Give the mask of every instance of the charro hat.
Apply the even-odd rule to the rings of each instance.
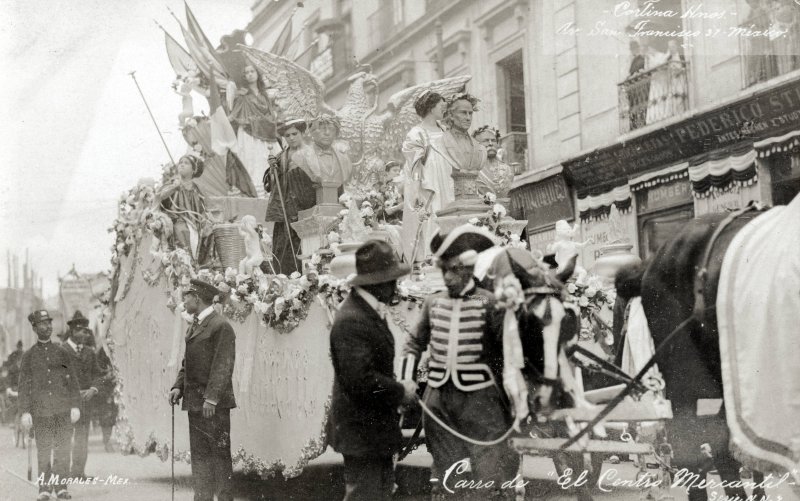
[[[210,302],[214,301],[214,297],[220,295],[221,291],[215,287],[213,285],[198,279],[191,279],[189,287],[185,292],[185,294],[196,294],[201,298]]]
[[[47,310],[36,310],[28,315],[28,319],[31,324],[34,325],[39,322],[46,321],[52,322],[52,318],[49,314]]]
[[[84,317],[80,310],[76,310],[71,320],[68,321],[67,324],[70,328],[85,327],[89,326],[89,318]]]
[[[286,131],[290,128],[294,127],[298,129],[301,133],[305,132],[307,128],[307,121],[301,118],[297,118],[295,119],[290,119],[282,122],[278,124],[277,129],[278,134],[284,135]]]
[[[468,223],[456,228],[449,233],[443,236],[438,233],[434,235],[431,241],[431,249],[435,257],[441,260],[446,261],[458,256],[464,265],[474,265],[478,254],[496,245],[495,237],[485,229]]]
[[[401,264],[394,250],[388,243],[377,240],[370,240],[360,246],[355,253],[356,276],[350,280],[350,284],[354,286],[378,284],[395,280],[410,273],[410,265]]]

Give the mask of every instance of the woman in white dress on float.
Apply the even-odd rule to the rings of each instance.
[[[426,185],[436,185],[442,183],[452,183],[450,176],[440,173],[429,172],[424,168],[431,142],[438,139],[442,136],[444,129],[440,122],[443,118],[447,103],[442,95],[426,89],[414,102],[415,111],[422,121],[408,132],[402,146],[406,162],[403,169],[404,183],[404,205],[402,230],[403,252],[406,262],[424,259],[424,250],[420,253],[420,249],[427,249],[428,231],[423,231],[418,239],[419,213],[415,208],[419,205],[425,206],[428,194],[421,188],[423,177]],[[416,243],[416,258],[412,256]]]

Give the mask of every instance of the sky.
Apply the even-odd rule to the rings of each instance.
[[[74,265],[79,273],[93,273],[110,269],[111,227],[120,195],[143,177],[159,178],[162,165],[170,160],[129,73],[133,70],[174,158],[187,150],[176,124],[181,102],[170,86],[175,77],[164,50],[164,35],[154,22],[155,19],[182,43],[181,31],[167,9],[171,9],[183,20],[183,0],[75,0],[56,2],[45,0],[0,0],[0,93],[0,251],[4,262],[8,251],[23,257],[28,248],[32,265],[44,280],[44,297],[58,293],[58,279]],[[212,44],[233,30],[245,28],[251,18],[251,0],[190,0],[190,6]],[[0,288],[8,283],[5,262],[0,266]],[[202,109],[200,99],[195,99],[195,112]]]

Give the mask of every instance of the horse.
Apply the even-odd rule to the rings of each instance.
[[[655,359],[666,384],[666,396],[672,403],[674,419],[666,424],[674,454],[673,465],[692,474],[699,474],[702,481],[710,468],[708,460],[701,452],[701,445],[709,444],[714,454],[713,463],[725,484],[725,493],[732,499],[747,499],[744,488],[726,485],[740,480],[740,465],[729,446],[730,431],[727,424],[724,403],[718,411],[698,416],[700,399],[722,400],[724,395],[720,341],[716,308],[723,259],[734,238],[746,225],[766,212],[766,208],[753,206],[733,214],[714,214],[695,218],[660,248],[645,269],[641,283],[642,304],[655,345],[659,347],[669,337],[666,344],[657,351]],[[706,499],[705,488],[689,487],[689,500]],[[757,499],[764,493],[757,490],[753,492]]]

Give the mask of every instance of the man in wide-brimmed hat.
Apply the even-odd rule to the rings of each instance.
[[[193,278],[183,296],[185,309],[194,319],[187,333],[184,360],[175,382],[169,394],[169,402],[174,406],[182,399],[182,409],[188,411],[192,473],[196,500],[212,501],[215,494],[220,501],[233,501],[232,486],[232,464],[230,434],[230,410],[236,407],[232,386],[232,377],[235,360],[235,334],[227,320],[216,312],[212,306],[220,292],[215,286]]]
[[[416,331],[409,336],[403,349],[401,380],[413,380],[421,354],[431,347],[428,371],[428,391],[424,400],[428,409],[451,429],[446,429],[425,414],[423,420],[428,447],[434,460],[431,474],[434,496],[440,497],[446,494],[442,481],[448,469],[468,457],[471,466],[472,478],[483,483],[493,482],[493,489],[482,490],[483,500],[513,496],[513,489],[500,489],[503,483],[516,477],[519,462],[518,455],[504,442],[490,446],[475,445],[456,437],[453,430],[476,441],[492,441],[502,436],[512,423],[509,406],[501,386],[503,366],[503,345],[502,341],[504,313],[495,307],[496,300],[490,292],[476,287],[473,273],[478,254],[495,246],[494,236],[482,228],[466,224],[445,235],[435,234],[431,242],[431,249],[442,272],[447,291],[427,297]],[[451,490],[456,481],[465,479],[463,475],[456,478],[451,476],[448,486]],[[469,494],[462,491],[455,494],[462,496]]]
[[[269,167],[264,175],[264,188],[270,195],[265,220],[274,223],[272,235],[273,243],[273,251],[277,259],[275,271],[287,275],[302,268],[296,254],[300,251],[301,240],[290,224],[298,220],[298,212],[313,207],[316,203],[315,190],[307,174],[292,161],[292,157],[304,144],[304,136],[307,125],[304,119],[292,119],[278,124],[278,132],[285,143],[285,147],[277,157],[269,156]]]
[[[397,279],[409,273],[410,267],[400,263],[392,247],[384,242],[375,240],[364,243],[355,253],[357,274],[350,282],[353,289],[338,311],[330,334],[331,352],[335,375],[328,434],[331,446],[344,456],[346,489],[345,500],[377,501],[390,499],[394,485],[393,454],[400,449],[402,438],[399,425],[398,407],[413,401],[417,385],[411,381],[397,382],[394,376],[394,339],[386,321],[386,305],[395,293]]]
[[[81,328],[85,328],[89,326],[89,319],[84,316],[80,310],[76,310],[71,319],[66,322],[68,327],[67,330],[58,334],[59,341],[63,344],[71,337],[73,333],[78,331]]]

